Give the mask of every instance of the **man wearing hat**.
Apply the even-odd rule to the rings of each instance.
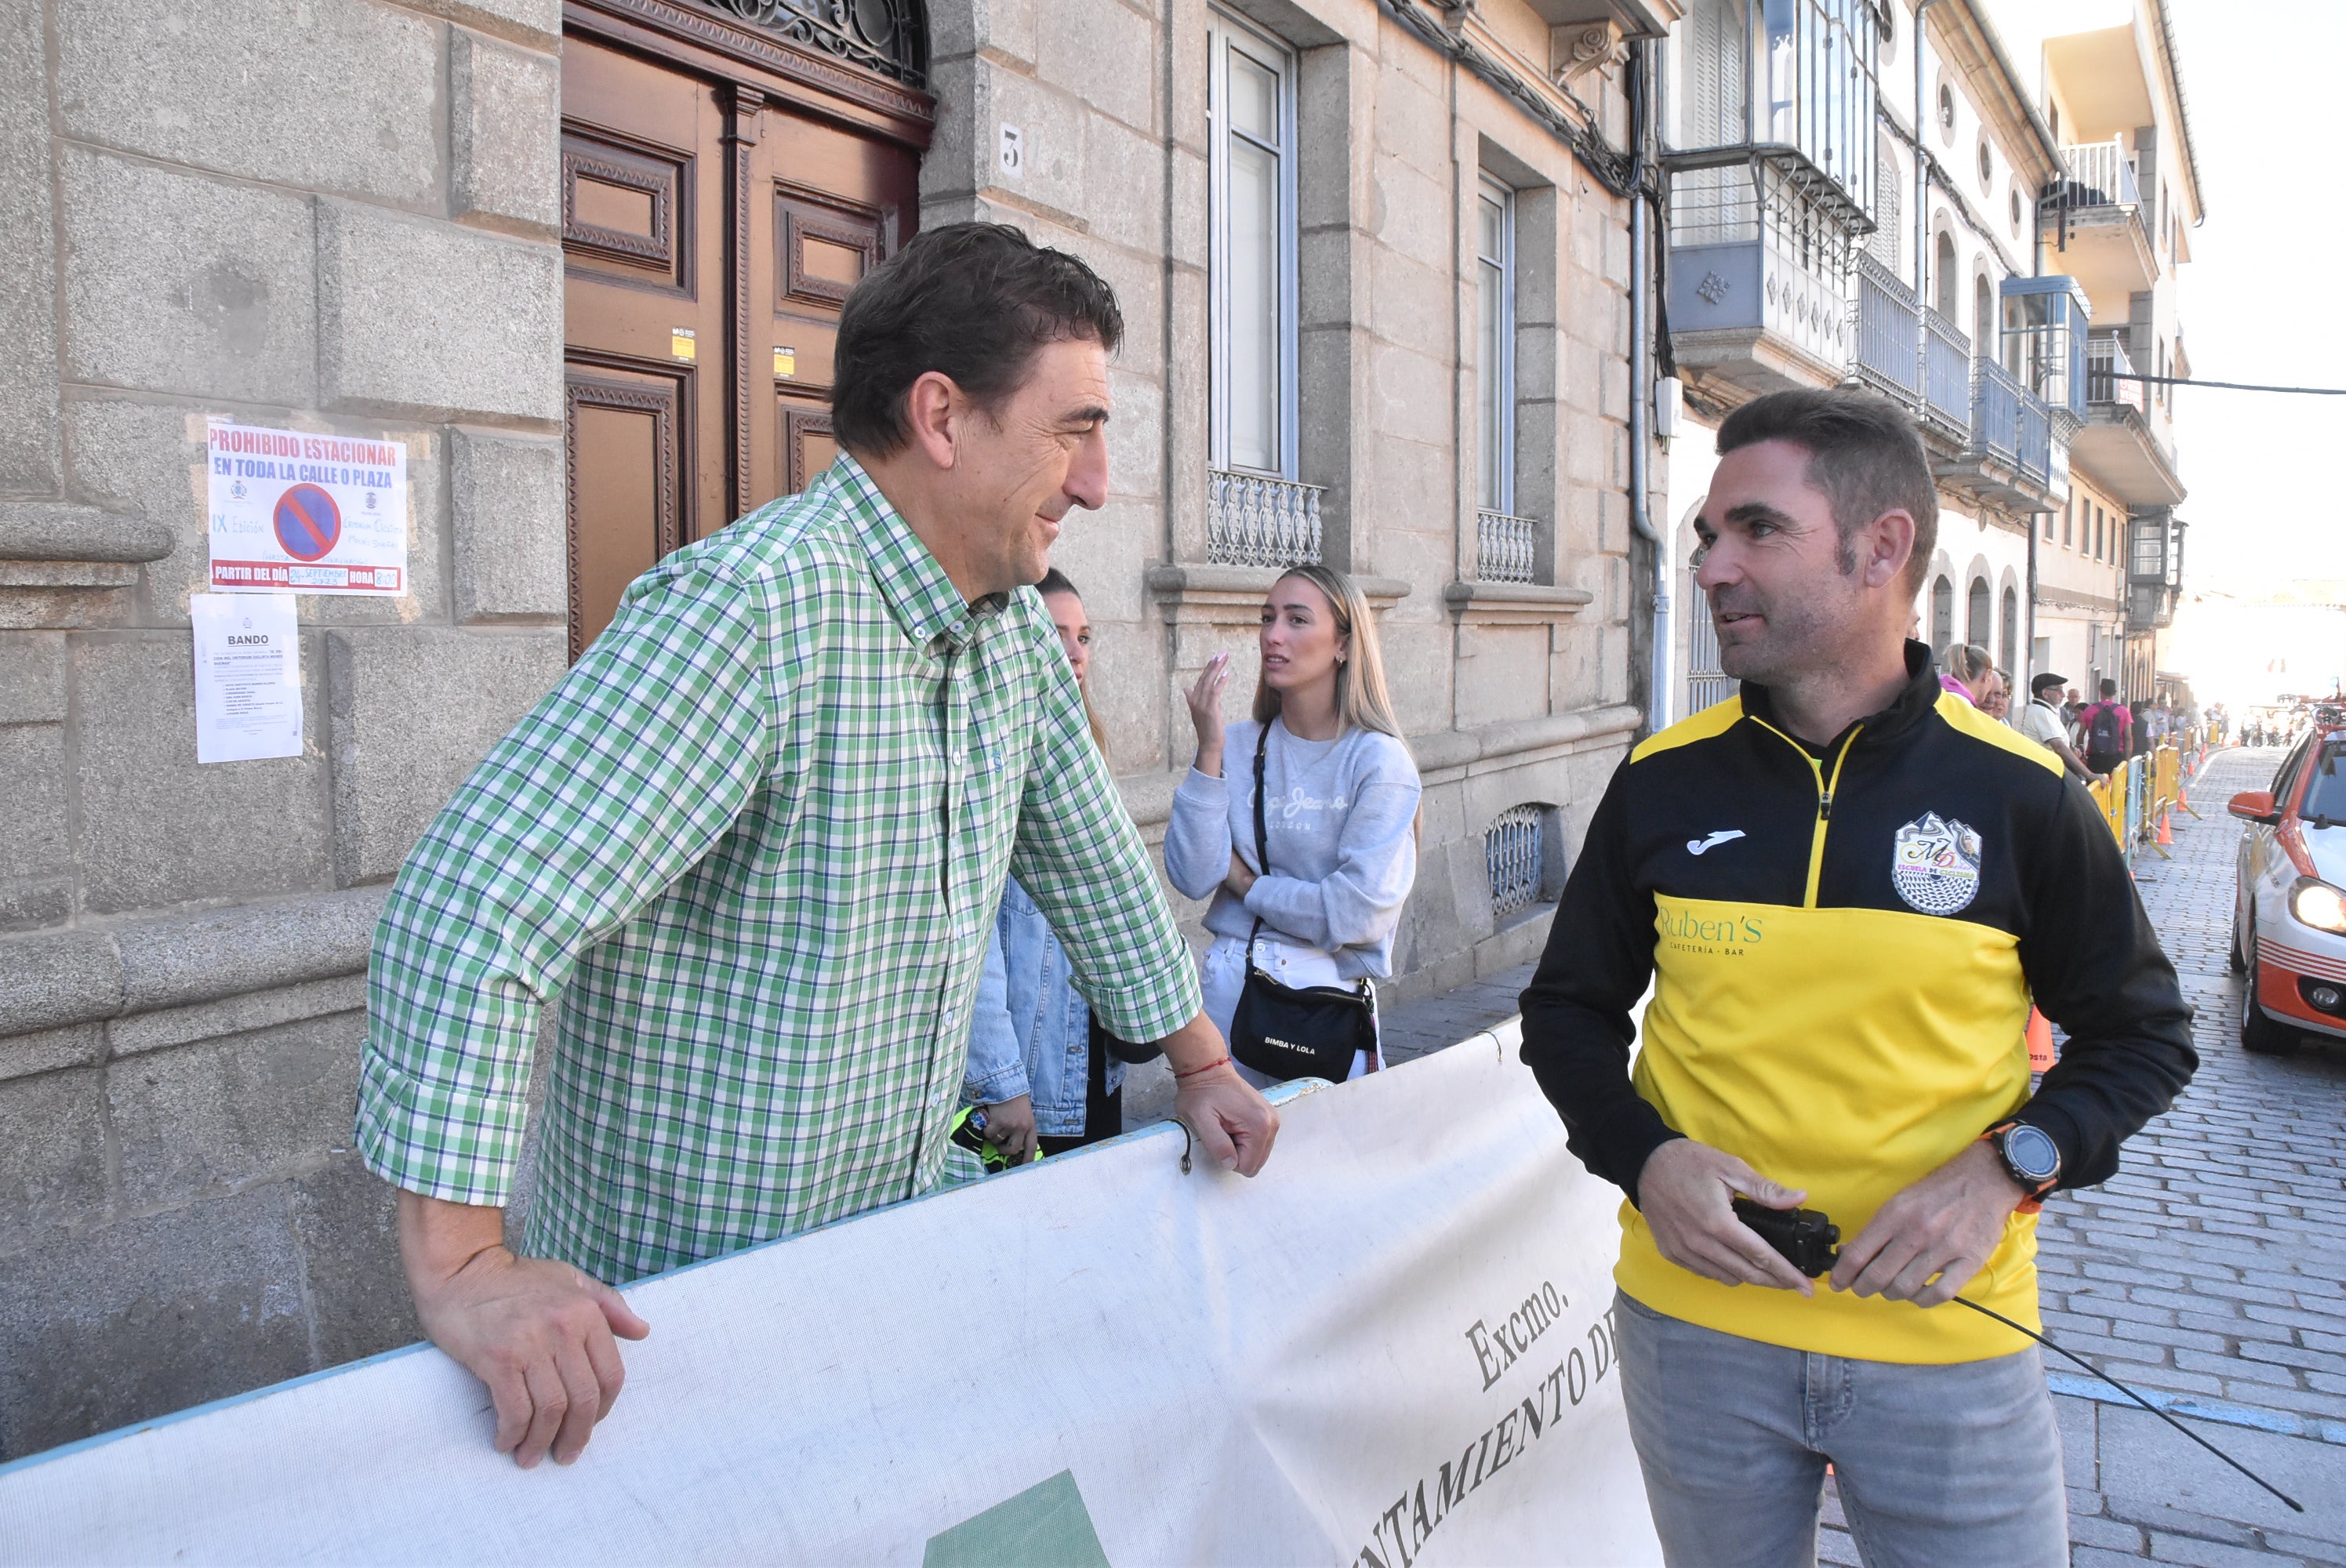
[[[2067,727],[2055,700],[2066,684],[2066,677],[2046,673],[2033,677],[2030,686],[2032,699],[2014,721],[2015,728],[2059,755],[2069,773],[2087,781],[2093,777],[2068,740]]]

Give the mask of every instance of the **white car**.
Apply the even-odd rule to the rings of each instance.
[[[2240,1027],[2241,1045],[2253,1054],[2286,1054],[2295,1051],[2308,1033],[2346,1038],[2346,715],[2324,708],[2320,720],[2290,747],[2270,789],[2239,793],[2228,803],[2230,813],[2249,824],[2239,850],[2230,966],[2248,978]]]

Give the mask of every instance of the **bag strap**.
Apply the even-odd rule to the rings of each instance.
[[[1253,761],[1253,797],[1252,809],[1255,840],[1258,853],[1257,876],[1268,874],[1266,813],[1264,799],[1267,742],[1270,721],[1266,721],[1259,728],[1258,743]],[[1247,962],[1250,970],[1255,966],[1255,952],[1263,922],[1259,915],[1254,921],[1247,950]]]

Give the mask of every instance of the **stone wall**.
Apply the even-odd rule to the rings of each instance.
[[[559,5],[554,1],[197,0],[162,9],[115,0],[60,0],[0,13],[0,211],[16,245],[0,295],[0,1457],[402,1344],[415,1335],[392,1241],[388,1192],[348,1156],[368,938],[385,883],[424,823],[489,744],[563,668],[563,471],[560,435],[561,261],[556,199]],[[203,444],[206,416],[408,443],[412,592],[391,601],[301,598],[305,750],[298,759],[196,765],[187,598],[206,578]]]
[[[474,760],[563,667],[565,577],[556,147],[560,10],[555,0],[52,0],[0,9],[0,215],[23,260],[0,283],[0,1459],[369,1353],[414,1337],[383,1188],[347,1154],[370,930],[401,857]],[[1438,990],[1535,953],[1550,906],[1494,915],[1482,835],[1511,806],[1544,809],[1550,897],[1635,725],[1627,469],[1627,209],[1515,101],[1368,0],[1256,1],[1247,13],[1300,53],[1304,477],[1328,487],[1328,558],[1363,579],[1379,608],[1395,690],[1427,787],[1421,866],[1392,995]],[[1274,572],[1207,563],[1204,1],[932,0],[938,139],[923,168],[924,219],[1004,218],[1086,257],[1119,290],[1132,329],[1114,371],[1113,502],[1074,521],[1059,552],[1104,635],[1093,667],[1127,803],[1155,841],[1191,745],[1181,690],[1217,650],[1239,654],[1238,706],[1252,678],[1256,610]],[[393,602],[301,598],[304,756],[196,765],[187,598],[205,579],[203,438],[207,415],[408,443],[412,592]],[[1477,582],[1473,484],[1473,192],[1486,168],[1519,191],[1519,508],[1547,524],[1537,584]],[[1485,0],[1531,81],[1546,32],[1518,0]],[[1005,182],[994,158],[1000,123],[1025,129],[1027,173]],[[1593,75],[1576,84],[1617,143],[1620,86]]]

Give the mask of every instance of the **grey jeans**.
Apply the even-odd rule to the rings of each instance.
[[[1614,1317],[1629,1424],[1666,1562],[1675,1568],[1812,1568],[1825,1465],[1831,1462],[1851,1534],[1868,1568],[1996,1564],[2000,1568],[2061,1568],[2069,1562],[2060,1436],[2037,1349],[1990,1359],[1935,1366],[1851,1359],[1745,1339],[1668,1317],[1617,1292]]]

